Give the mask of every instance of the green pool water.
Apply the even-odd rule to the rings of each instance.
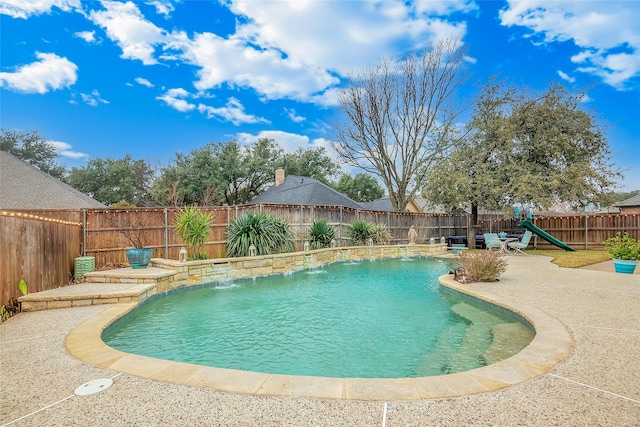
[[[529,328],[510,317],[440,289],[437,278],[448,270],[445,264],[434,259],[415,259],[408,259],[341,263],[288,275],[237,281],[177,291],[153,298],[103,332],[103,339],[109,345],[122,351],[163,359],[217,367],[272,373],[331,377],[394,378],[439,375],[473,369],[513,355],[529,343],[533,336]]]

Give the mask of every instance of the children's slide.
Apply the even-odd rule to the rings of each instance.
[[[539,236],[550,243],[567,251],[574,251],[576,250],[565,243],[557,239],[550,234],[541,229],[535,225],[529,220],[521,220],[519,225],[529,230],[533,233]]]

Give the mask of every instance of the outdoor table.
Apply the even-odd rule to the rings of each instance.
[[[500,240],[502,244],[500,250],[500,252],[505,253],[509,253],[508,244],[510,242],[516,241],[520,240],[518,238],[506,237],[499,237],[499,241]]]

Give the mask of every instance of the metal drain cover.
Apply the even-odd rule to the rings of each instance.
[[[105,390],[113,384],[113,380],[109,378],[102,378],[93,380],[81,385],[75,389],[74,393],[81,396],[94,394]]]

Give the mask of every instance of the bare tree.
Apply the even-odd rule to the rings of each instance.
[[[337,126],[334,148],[345,162],[379,177],[386,187],[394,210],[402,211],[421,187],[427,170],[449,146],[454,128],[454,121],[461,111],[454,99],[454,94],[465,78],[462,68],[465,55],[458,40],[448,39],[437,43],[418,55],[411,55],[404,59],[386,58],[377,65],[350,76],[348,85],[339,92],[339,101],[347,117],[345,122]]]

